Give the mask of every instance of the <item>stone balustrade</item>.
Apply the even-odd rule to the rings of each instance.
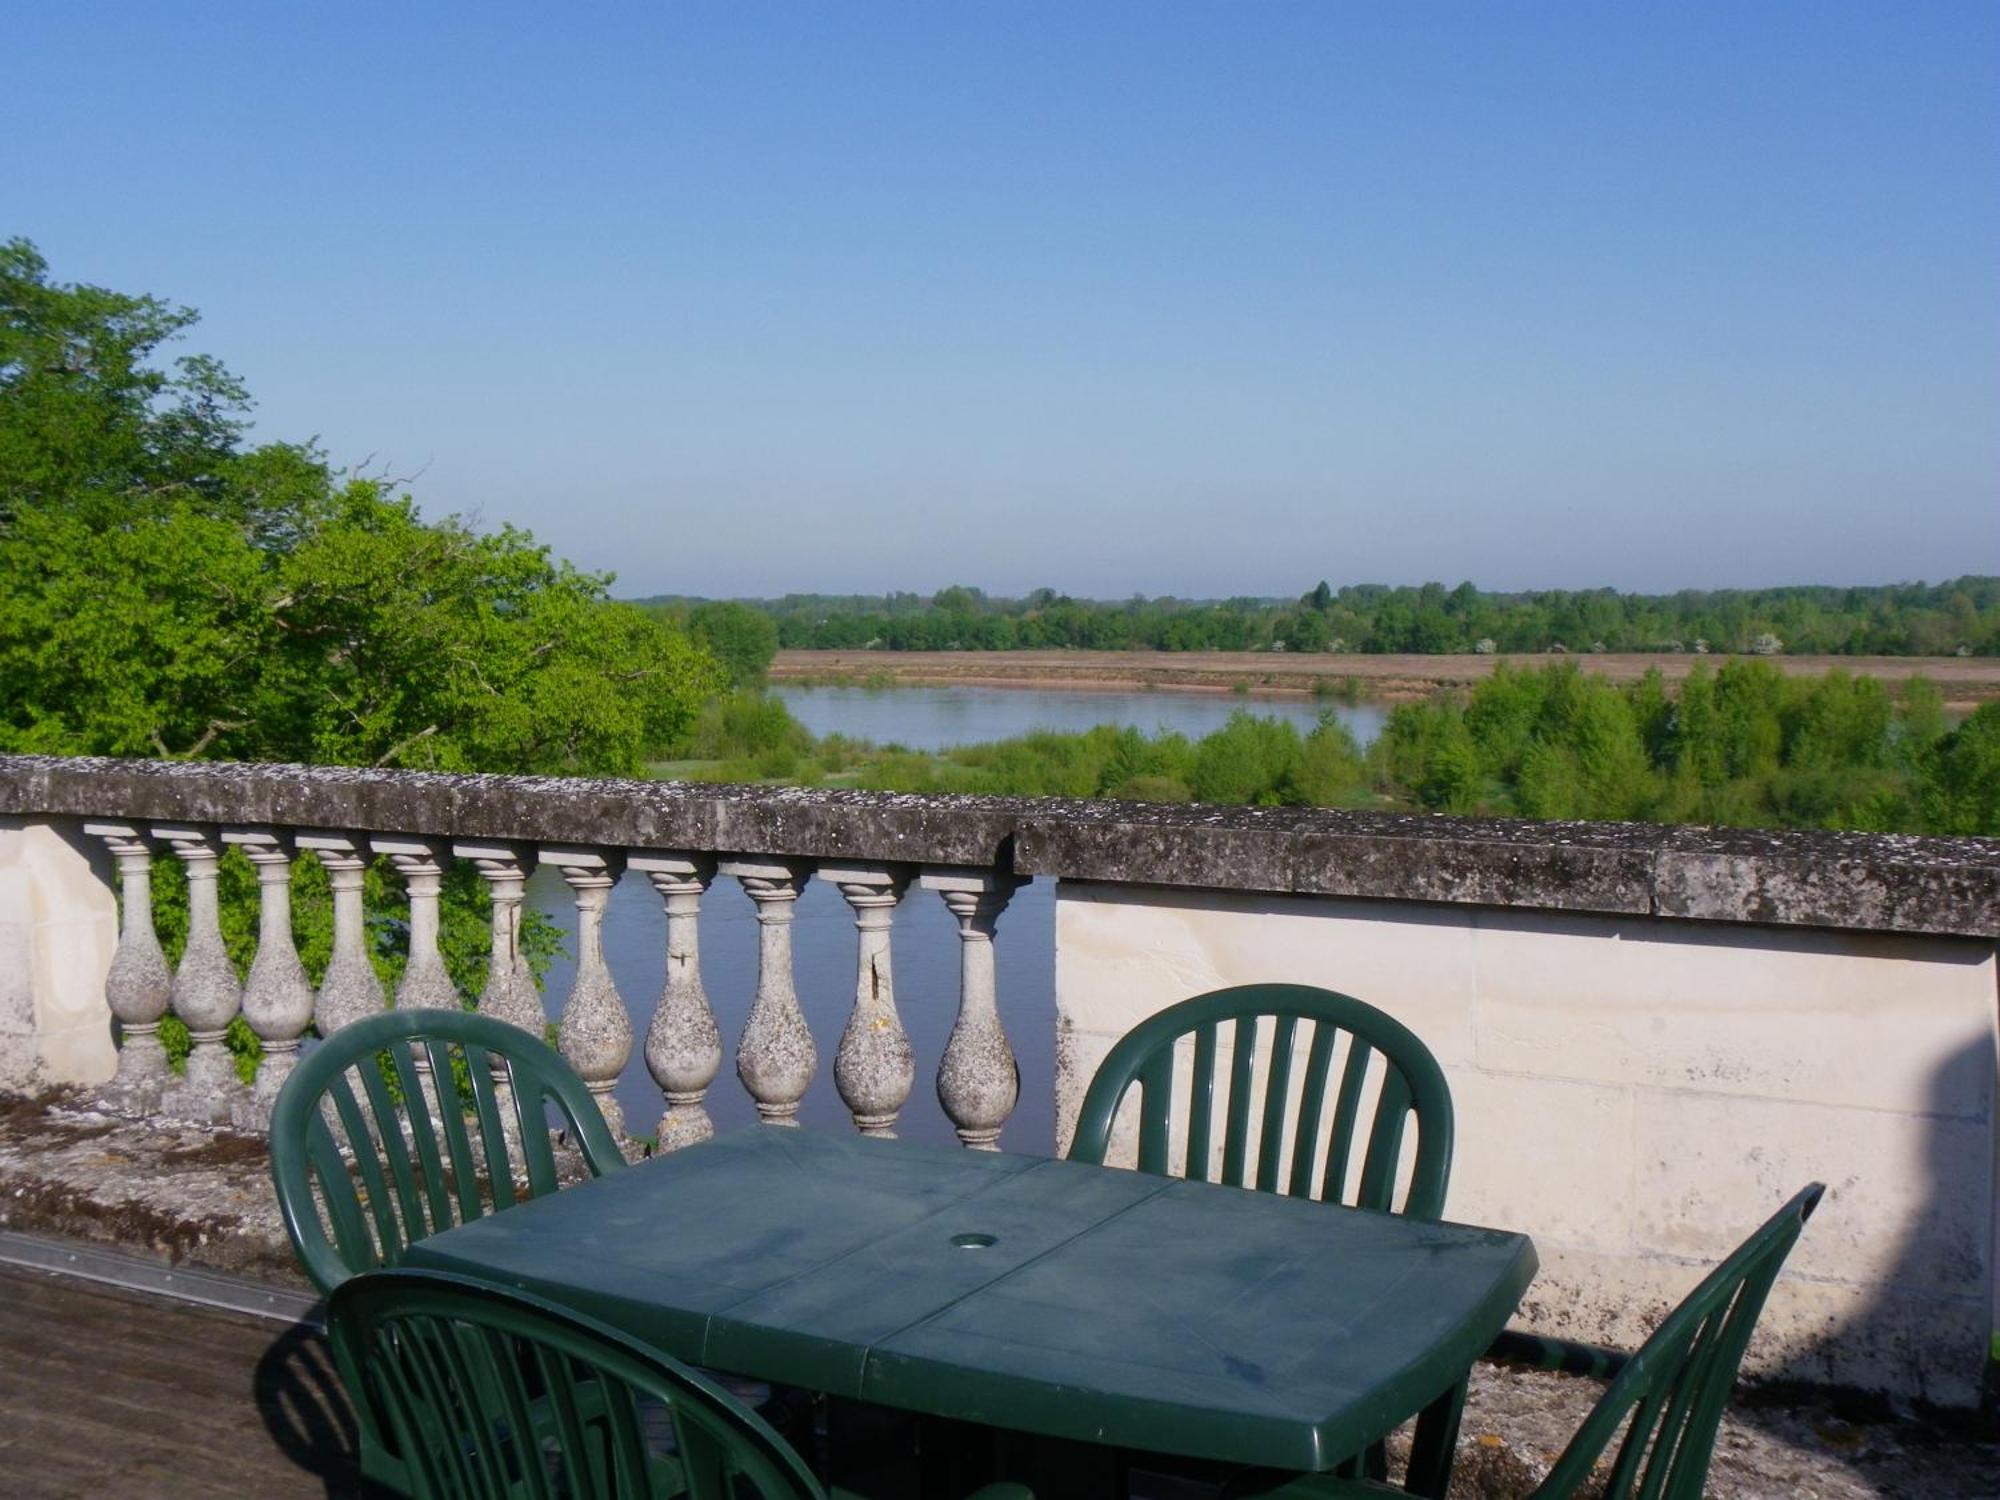
[[[1292,978],[1348,991],[1392,1011],[1429,1044],[1451,1080],[1460,1140],[1447,1215],[1533,1232],[1544,1264],[1522,1316],[1546,1332],[1628,1344],[1781,1196],[1814,1177],[1833,1188],[1771,1301],[1750,1368],[1967,1404],[1978,1395],[2000,1295],[1995,1095],[2000,1095],[2000,841],[1479,820],[1290,809],[1213,808],[80,758],[0,757],[0,1089],[81,1082],[115,1111],[256,1128],[301,1046],[383,1006],[460,1004],[439,950],[440,893],[454,863],[476,870],[492,901],[479,1011],[552,1038],[618,1127],[667,1151],[711,1135],[716,1088],[741,1086],[765,1123],[790,1127],[823,1072],[862,1134],[891,1134],[927,1085],[967,1148],[1041,1147],[1006,1135],[1021,1092],[1015,1054],[1023,1014],[996,985],[995,953],[1011,896],[1028,880],[1054,882],[1054,1061],[1059,1148],[1096,1062],[1125,1029],[1178,998],[1226,984]],[[921,1079],[893,975],[899,916],[918,903],[942,903],[960,940],[956,1013],[933,1079]],[[853,988],[831,1057],[820,1056],[794,974],[795,911],[813,880],[836,889],[853,918]],[[733,883],[754,908],[758,959],[741,1036],[725,1036],[701,968],[703,909]],[[541,865],[559,872],[577,906],[576,963],[567,994],[540,995],[521,947],[526,881]],[[659,990],[620,994],[602,946],[620,880],[662,903]],[[314,990],[292,942],[288,881],[306,855],[323,865],[332,891],[331,955]],[[407,896],[409,959],[391,996],[370,963],[366,876],[391,871]],[[218,925],[216,874],[231,847],[256,869],[259,943],[240,980]],[[186,938],[171,972],[152,922],[152,877],[170,859],[187,875]],[[252,1086],[239,1082],[223,1037],[238,1015],[262,1040],[265,1062]],[[623,1120],[614,1087],[641,1068],[657,1090],[658,1115]],[[158,1030],[171,1013],[193,1039],[183,1073],[169,1071]]]
[[[962,1011],[937,1082],[939,1102],[967,1147],[994,1150],[1017,1094],[1014,1061],[996,1005],[990,947],[996,920],[1020,880],[1002,868],[818,859],[796,853],[721,855],[715,850],[462,838],[449,811],[417,797],[402,828],[281,826],[178,818],[81,821],[80,830],[117,863],[124,898],[118,940],[103,981],[105,1003],[124,1035],[116,1072],[96,1095],[107,1109],[185,1122],[262,1129],[309,1026],[324,1035],[379,1009],[459,1006],[439,944],[441,889],[453,859],[469,860],[489,886],[492,912],[491,952],[477,1010],[542,1036],[545,1006],[519,944],[526,877],[539,864],[557,869],[573,891],[578,914],[576,970],[553,1031],[555,1045],[593,1093],[615,1135],[638,1152],[613,1089],[633,1059],[635,1036],[627,1006],[605,961],[602,934],[610,892],[628,868],[644,873],[662,896],[668,920],[665,984],[645,1031],[642,1059],[662,1095],[654,1146],[673,1150],[714,1133],[703,1101],[722,1064],[723,1043],[699,973],[698,912],[703,893],[718,875],[738,881],[755,906],[761,935],[755,1001],[735,1051],[737,1076],[765,1122],[790,1127],[821,1064],[794,985],[791,910],[809,879],[832,882],[853,909],[859,935],[853,1008],[831,1064],[837,1090],[862,1134],[890,1135],[915,1083],[915,1060],[894,999],[891,918],[913,884],[937,890],[967,932]],[[393,995],[386,994],[367,954],[361,878],[371,858],[385,861],[400,878],[408,899],[408,955]],[[289,889],[294,858],[318,857],[333,884],[334,949],[317,996],[293,943]],[[221,853],[237,845],[258,871],[261,920],[254,960],[240,985],[219,927],[216,874]],[[170,974],[154,927],[150,880],[154,860],[176,857],[187,869],[187,939]],[[138,797],[108,799],[128,806],[193,805],[191,777],[105,763]],[[261,1041],[263,1058],[252,1086],[239,1082],[224,1036],[238,1014]],[[188,1026],[192,1045],[182,1077],[171,1077],[156,1032],[168,1010]],[[405,785],[446,794],[491,778],[422,778]],[[898,852],[922,853],[914,836],[898,829]],[[943,845],[955,857],[966,851],[961,839]],[[339,787],[345,774],[312,773]],[[47,763],[70,775],[80,763]]]

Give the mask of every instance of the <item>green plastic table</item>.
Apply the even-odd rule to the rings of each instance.
[[[1320,1470],[1341,1461],[1455,1387],[1511,1315],[1537,1268],[1532,1242],[1521,1235],[1340,1208],[1268,1194],[1056,1160],[757,1125],[447,1231],[409,1247],[405,1264],[496,1279],[596,1316],[695,1364],[970,1423],[1144,1450],[1291,1470]]]

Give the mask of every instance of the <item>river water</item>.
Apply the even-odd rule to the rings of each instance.
[[[1104,722],[1203,736],[1240,710],[1283,717],[1305,730],[1317,723],[1322,704],[1157,692],[1091,692],[960,687],[871,689],[787,684],[773,689],[810,730],[929,750],[1020,735],[1035,729],[1081,730]],[[995,946],[1002,1017],[1021,1065],[1021,1101],[1001,1140],[1010,1149],[1042,1153],[1054,1149],[1054,884],[1042,879],[1021,888],[1000,920]],[[934,1094],[936,1069],[956,1011],[959,957],[955,923],[935,893],[912,889],[895,914],[892,960],[895,997],[916,1056],[916,1082],[897,1129],[906,1137],[947,1142],[955,1138]],[[794,927],[795,985],[819,1050],[819,1068],[799,1115],[810,1128],[849,1128],[848,1115],[832,1084],[832,1058],[855,991],[856,939],[851,912],[835,888],[815,878],[799,900]],[[705,898],[700,927],[702,976],[725,1043],[724,1069],[709,1092],[708,1108],[720,1129],[754,1122],[754,1107],[733,1074],[735,1050],[755,990],[757,939],[753,905],[734,880],[719,877]],[[616,1090],[632,1130],[651,1135],[663,1105],[642,1060],[643,1035],[663,982],[665,925],[660,901],[643,877],[628,875],[614,890],[604,929],[607,961],[634,1020],[635,1052]],[[574,946],[575,910],[559,872],[544,868],[529,883],[529,900],[570,934]],[[1332,708],[1364,744],[1379,732],[1384,710],[1367,704]],[[561,959],[549,972],[545,1001],[558,1012],[575,967]]]

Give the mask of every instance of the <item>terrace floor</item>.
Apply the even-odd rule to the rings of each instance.
[[[0,1256],[0,1497],[321,1496],[354,1494],[352,1416],[321,1337],[307,1328],[7,1264]],[[273,1207],[260,1143],[249,1137],[128,1125],[53,1101],[0,1100],[0,1229],[76,1246],[90,1243],[180,1274],[192,1265],[247,1278],[246,1286],[303,1291]],[[1967,1423],[1928,1421],[1880,1402],[1855,1403],[1825,1392],[1775,1393],[1744,1392],[1725,1420],[1707,1490],[1714,1499],[1863,1500],[1867,1497],[1991,1500],[2000,1495],[2000,1445]],[[1602,1388],[1589,1381],[1483,1365],[1475,1369],[1452,1492],[1456,1500],[1511,1500],[1532,1490]]]
[[[19,1500],[189,1496],[341,1496],[358,1494],[351,1463],[353,1422],[321,1336],[302,1327],[215,1310],[48,1273],[0,1266],[0,1491]]]

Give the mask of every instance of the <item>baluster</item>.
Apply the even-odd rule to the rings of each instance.
[[[162,1093],[171,1076],[158,1034],[159,1023],[171,1000],[173,979],[154,929],[151,886],[151,844],[143,830],[129,824],[85,823],[85,832],[103,840],[114,856],[122,882],[121,932],[105,982],[107,1004],[120,1025],[121,1037],[116,1074],[100,1093],[101,1103],[117,1112],[145,1116],[158,1111]]]
[[[227,1028],[240,1009],[241,989],[220,930],[217,883],[220,845],[212,831],[193,827],[154,826],[153,835],[171,844],[186,869],[189,897],[189,934],[172,984],[172,1008],[188,1028],[192,1044],[183,1078],[164,1089],[160,1110],[169,1117],[211,1124],[229,1123],[234,1102],[243,1093],[225,1039]]]
[[[263,1056],[249,1095],[236,1100],[234,1122],[240,1129],[267,1130],[276,1095],[297,1061],[301,1034],[314,1017],[315,997],[294,944],[291,915],[292,844],[285,835],[269,828],[225,829],[223,841],[238,844],[256,868],[259,881],[259,943],[242,992],[242,1014],[262,1043]]]
[[[715,1127],[704,1105],[705,1092],[719,1072],[722,1056],[720,1034],[702,982],[699,963],[699,903],[715,872],[715,861],[709,857],[633,852],[628,867],[644,872],[662,899],[666,922],[666,970],[662,993],[645,1038],[644,1057],[667,1105],[658,1126],[658,1151],[666,1152],[713,1137]]]
[[[533,851],[510,843],[454,843],[452,853],[471,860],[488,886],[491,903],[491,941],[487,978],[478,1001],[478,1013],[516,1025],[539,1040],[544,1039],[547,1017],[531,968],[520,946],[526,880],[536,866]]]
[[[578,916],[578,960],[573,982],[559,1024],[559,1049],[593,1095],[614,1137],[625,1150],[628,1140],[622,1110],[613,1091],[631,1053],[633,1037],[629,1016],[602,953],[602,921],[611,892],[624,868],[625,857],[621,852],[577,849],[545,849],[542,858],[558,868],[575,893]]]
[[[940,1064],[937,1082],[938,1099],[966,1148],[997,1151],[997,1139],[1018,1098],[1019,1070],[997,1011],[993,940],[998,917],[1023,879],[991,870],[936,869],[924,871],[919,884],[938,892],[958,923],[961,942],[961,989],[958,1013]]]
[[[462,1009],[459,994],[445,967],[439,947],[440,901],[447,849],[440,841],[398,835],[369,838],[375,853],[387,856],[404,880],[409,901],[408,952],[404,971],[395,989],[395,1009]],[[453,1079],[435,1079],[427,1053],[414,1048],[413,1062],[426,1109],[434,1121],[442,1121],[447,1101],[453,1110],[459,1108]]]
[[[409,901],[409,952],[404,972],[395,990],[396,1009],[431,1008],[460,1009],[460,997],[444,965],[438,944],[440,896],[447,852],[443,844],[430,840],[398,836],[370,838],[375,853],[387,855],[406,884]],[[425,1064],[419,1059],[420,1072]]]
[[[862,1135],[892,1137],[894,1122],[909,1096],[915,1075],[912,1048],[895,1004],[891,962],[891,931],[894,914],[912,873],[904,868],[883,865],[823,867],[816,873],[836,885],[854,912],[858,941],[855,1001],[837,1048],[834,1066],[835,1085]]]
[[[330,958],[320,986],[314,1020],[321,1037],[327,1037],[343,1026],[381,1012],[387,1003],[384,988],[371,960],[364,905],[364,888],[369,855],[364,843],[344,834],[325,832],[299,832],[294,841],[299,850],[313,852],[327,873],[332,895],[333,935]]]
[[[733,859],[719,863],[719,871],[737,878],[755,906],[759,929],[759,963],[756,996],[738,1047],[737,1072],[765,1124],[797,1126],[797,1111],[817,1067],[817,1051],[797,1000],[793,976],[791,929],[795,903],[812,866],[806,861]]]

